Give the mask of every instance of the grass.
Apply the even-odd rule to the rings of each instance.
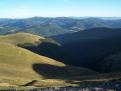
[[[27,33],[15,33],[17,34],[12,34],[8,35],[0,36],[0,42],[9,43],[16,45],[21,45],[29,43],[27,44],[33,44],[33,45],[39,42],[40,42],[46,38],[35,35]]]
[[[74,78],[77,76],[93,74],[95,74],[97,73],[88,69],[80,68],[69,66],[68,66],[65,64],[50,58],[36,54],[26,49],[22,48],[16,45],[19,45],[30,44],[34,45],[39,42],[43,42],[44,39],[45,39],[44,43],[45,42],[47,42],[52,39],[46,40],[46,39],[46,38],[30,34],[26,33],[19,33],[15,34],[8,35],[2,36],[0,36],[0,87],[7,87],[14,86],[14,87],[23,85],[35,80],[37,80],[37,82],[31,85],[34,86],[38,86],[42,87],[47,86],[62,86],[73,85],[75,84],[68,83],[66,80],[73,78]],[[36,72],[33,68],[33,64],[44,64],[57,68],[52,68],[51,71],[49,67],[44,66],[44,70],[39,69],[39,70],[42,74],[40,74]],[[50,79],[53,75],[51,75],[52,73],[56,75],[60,76],[60,78]],[[48,78],[44,75],[43,74],[47,74],[46,75],[50,74]],[[51,43],[56,43],[52,41]],[[60,68],[63,68],[61,71]],[[67,76],[68,75],[70,76]]]
[[[4,43],[0,44],[0,76],[3,76],[1,75],[5,76],[5,75],[10,77],[11,76],[19,77],[22,78],[34,78],[38,77],[32,69],[32,64],[35,63],[41,63],[54,65],[59,66],[65,66],[64,64],[56,61],[52,59],[46,58],[48,57],[40,56],[25,49],[21,48],[18,47],[10,44],[2,44]],[[24,77],[23,75],[24,73]],[[27,77],[26,76],[27,74]]]
[[[8,35],[4,36],[0,36],[0,88],[4,88],[8,89],[12,88],[19,89],[27,89],[37,87],[54,87],[73,86],[78,86],[82,84],[89,84],[87,83],[95,84],[99,84],[112,79],[120,79],[121,77],[120,78],[121,73],[115,73],[99,74],[96,72],[88,69],[77,67],[70,66],[56,60],[43,56],[39,55],[28,50],[20,47],[16,45],[20,45],[29,44],[36,45],[36,43],[46,42],[47,43],[54,43],[60,46],[62,46],[50,39],[46,39],[46,38],[30,34],[24,33],[18,33],[16,34]],[[39,73],[33,69],[33,64],[39,64]]]

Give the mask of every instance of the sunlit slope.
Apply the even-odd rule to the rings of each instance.
[[[35,35],[27,33],[15,33],[17,34],[12,34],[8,35],[0,36],[0,42],[10,43],[16,45],[28,44],[35,45],[38,43],[39,43],[46,38]]]
[[[43,56],[40,56],[36,54],[22,48],[17,47],[10,44],[6,44],[0,43],[0,76],[18,77],[23,78],[33,78],[33,79],[37,78],[41,78],[43,76],[37,75],[38,74],[34,72],[32,68],[32,64],[37,63],[49,64],[59,66],[65,66],[64,64],[48,58]]]
[[[18,82],[16,83],[21,83],[20,79],[21,80],[25,80],[23,81],[30,80],[28,81],[39,80],[37,81],[44,79],[44,80],[51,79],[58,79],[65,80],[72,79],[76,79],[76,77],[88,75],[97,74],[97,73],[93,71],[88,69],[82,68],[77,67],[69,66],[63,63],[53,59],[43,56],[37,54],[33,52],[26,49],[22,48],[16,45],[22,45],[27,43],[36,45],[36,41],[38,41],[43,42],[43,40],[46,40],[46,42],[50,42],[51,40],[49,41],[45,39],[47,38],[40,37],[38,36],[25,33],[19,33],[15,34],[3,36],[0,37],[0,82],[2,82],[2,83],[7,80],[7,84],[9,80],[16,81]],[[54,43],[53,41],[50,43]],[[41,40],[42,38],[42,41]]]
[[[46,57],[38,55],[25,49],[15,46],[10,44],[0,43],[0,77],[6,77],[10,78],[10,77],[15,79],[16,78],[25,79],[38,80],[51,78],[55,79],[53,77],[53,73],[56,80],[57,79],[62,76],[62,78],[67,77],[65,78],[70,78],[72,77],[68,77],[67,74],[71,74],[69,75],[73,77],[84,75],[92,74],[96,73],[92,71],[87,69],[78,68],[69,66],[70,67],[66,68],[66,65],[62,63]],[[40,73],[37,73],[35,69],[34,71],[33,64],[39,64],[41,69],[39,69]],[[44,68],[41,68],[41,65],[45,64]],[[65,68],[63,69],[58,69],[60,68]],[[56,71],[60,71],[61,72],[56,72]],[[52,76],[51,74],[52,71]],[[65,74],[63,73],[66,72]],[[47,66],[48,64],[48,68]],[[50,69],[51,67],[51,71]]]

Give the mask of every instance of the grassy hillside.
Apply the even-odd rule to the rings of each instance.
[[[65,64],[55,60],[51,59],[50,58],[39,55],[32,52],[23,48],[17,46],[15,46],[19,44],[30,43],[36,43],[34,42],[35,40],[37,41],[45,38],[29,34],[23,33],[17,33],[17,34],[2,36],[0,38],[0,85],[6,83],[18,85],[16,84],[24,84],[30,81],[31,81],[35,80],[40,81],[43,79],[45,80],[50,79],[62,80],[59,84],[69,79],[73,79],[78,76],[81,76],[95,74],[97,73],[88,69],[75,67],[65,65]]]
[[[95,74],[96,73],[92,71],[87,69],[78,68],[69,66],[70,67],[66,67],[66,65],[60,62],[58,62],[52,59],[42,56],[36,54],[29,51],[25,49],[14,46],[15,45],[1,43],[0,46],[0,79],[4,79],[16,81],[17,79],[22,80],[31,80],[53,79],[59,79],[63,80],[74,78],[77,76],[87,75],[91,74]],[[36,67],[36,65],[40,65],[39,66]],[[39,68],[37,69],[36,69],[37,67]],[[39,69],[39,73],[38,71]],[[21,83],[20,81],[19,83]],[[44,65],[46,66],[43,66]]]
[[[33,70],[32,72],[32,64],[35,63],[40,63],[53,65],[58,66],[65,66],[64,64],[48,58],[46,57],[40,56],[29,51],[22,48],[17,47],[10,44],[6,44],[0,43],[0,66],[1,64],[0,68],[1,70],[0,74],[1,74],[0,76],[2,76],[2,73],[4,77],[5,75],[11,77],[9,76],[20,77],[22,76],[22,78],[29,78],[28,76],[30,76],[31,79],[32,77],[35,78],[37,76]],[[24,73],[24,77],[23,75]],[[26,76],[27,74],[27,77]]]
[[[46,38],[42,37],[39,36],[35,35],[34,35],[27,33],[15,33],[17,34],[13,34],[2,36],[1,34],[0,38],[0,42],[10,43],[16,45],[29,44],[35,45],[36,44],[40,42],[44,39]]]

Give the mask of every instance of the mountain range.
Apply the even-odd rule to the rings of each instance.
[[[73,17],[69,18],[65,17],[52,18],[34,17],[33,18],[21,19],[0,19],[0,86],[16,87],[25,86],[39,87],[60,86],[78,86],[85,81],[93,83],[103,82],[108,80],[117,79],[121,78],[121,39],[121,18],[116,19],[108,18],[77,18]]]
[[[34,34],[42,36],[53,36],[63,34],[71,33],[85,30],[93,28],[105,27],[108,28],[121,28],[121,20],[119,17],[118,19],[112,18],[76,18],[62,17],[52,18],[36,17],[32,17],[34,18],[20,19],[0,19],[0,34],[9,34],[19,32],[25,32]]]

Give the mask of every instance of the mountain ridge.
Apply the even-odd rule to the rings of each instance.
[[[66,17],[49,18],[41,17],[32,17],[34,18],[20,19],[0,19],[0,32],[1,36],[2,34],[6,35],[4,34],[9,34],[19,32],[25,32],[34,34],[42,36],[53,36],[57,35],[64,34],[72,33],[85,30],[97,27],[97,28],[101,27],[112,28],[121,28],[120,23],[121,25],[121,19],[114,20],[106,19],[105,20],[101,18],[87,18],[77,19]]]

